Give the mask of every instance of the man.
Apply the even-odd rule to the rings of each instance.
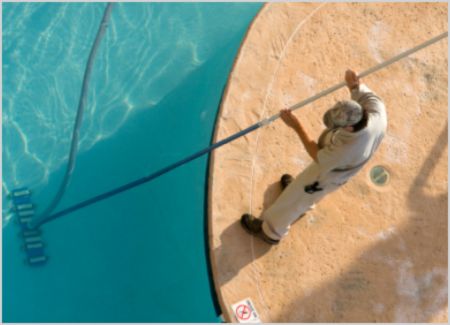
[[[386,131],[387,123],[387,116],[384,104],[366,85],[362,84],[359,78],[354,71],[347,70],[345,74],[345,80],[351,94],[351,100],[339,101],[323,115],[323,121],[327,128],[321,135],[317,143],[310,138],[297,118],[287,109],[281,110],[280,116],[284,123],[296,132],[313,162],[295,178],[287,174],[283,175],[281,179],[281,184],[283,191],[276,201],[267,210],[262,213],[261,219],[245,213],[241,218],[241,223],[245,230],[271,244],[277,244],[288,232],[291,224],[307,212],[317,202],[327,194],[337,189],[344,184],[361,169],[378,147]]]

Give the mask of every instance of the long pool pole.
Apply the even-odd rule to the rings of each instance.
[[[53,214],[42,220],[30,225],[32,228],[38,227],[50,221],[110,197],[153,180],[158,177],[165,174],[174,169],[204,155],[220,147],[245,135],[261,127],[269,124],[279,118],[280,114],[278,113],[234,134],[206,148],[179,161],[157,171],[151,174],[121,186],[93,197]],[[357,76],[364,77],[394,63],[422,49],[431,45],[448,36],[448,32],[445,32],[415,47],[401,53],[383,62],[364,71]],[[342,82],[290,107],[289,110],[295,110],[319,99],[345,86],[345,82]]]

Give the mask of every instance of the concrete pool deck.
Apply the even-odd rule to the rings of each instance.
[[[362,80],[385,101],[388,113],[388,132],[377,153],[355,178],[319,203],[317,207],[293,225],[289,234],[278,246],[272,247],[245,233],[239,223],[240,216],[247,211],[257,216],[274,201],[280,192],[278,181],[283,173],[297,174],[311,162],[296,135],[279,120],[217,150],[211,156],[209,187],[209,228],[211,259],[216,289],[226,321],[236,322],[230,306],[245,298],[251,298],[263,322],[447,322],[447,125],[447,38]],[[214,143],[278,112],[280,108],[292,105],[342,81],[346,68],[362,71],[447,30],[447,3],[270,3],[265,5],[253,22],[239,52],[224,95],[217,123]],[[347,89],[342,89],[296,111],[309,133],[317,139],[322,129],[322,115],[336,100],[349,97]],[[368,173],[377,165],[384,166],[390,175],[388,183],[382,187],[372,184]]]

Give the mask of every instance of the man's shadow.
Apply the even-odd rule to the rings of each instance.
[[[244,267],[260,258],[269,252],[274,247],[266,243],[260,239],[248,234],[242,227],[239,218],[224,230],[220,236],[221,245],[214,249],[214,255],[216,260],[220,261],[220,265],[219,286],[224,285],[234,278]],[[281,193],[281,186],[279,180],[268,186],[264,193],[263,211],[267,209],[277,198]],[[225,263],[226,260],[233,261],[232,263]],[[253,248],[251,242],[253,239]],[[235,253],[239,251],[239,255]]]

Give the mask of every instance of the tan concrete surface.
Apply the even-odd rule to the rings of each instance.
[[[295,223],[287,237],[277,247],[272,247],[246,234],[239,225],[240,214],[251,211],[256,216],[276,198],[280,191],[278,180],[285,171],[296,175],[311,161],[294,132],[289,129],[279,120],[215,151],[211,160],[209,206],[211,255],[215,284],[226,320],[236,322],[229,306],[250,296],[264,322],[447,322],[447,80],[447,38],[363,80],[384,99],[388,112],[388,132],[378,152],[359,174],[343,187],[320,202],[315,209]],[[345,69],[364,70],[447,30],[447,3],[327,3],[271,3],[265,5],[253,23],[243,44],[230,77],[216,128],[215,141],[223,139],[277,112],[285,105],[292,105],[342,81]],[[317,138],[323,129],[321,116],[336,100],[350,96],[345,88],[295,112],[310,134]],[[390,173],[390,182],[381,188],[370,183],[369,170],[376,165],[384,165]]]

